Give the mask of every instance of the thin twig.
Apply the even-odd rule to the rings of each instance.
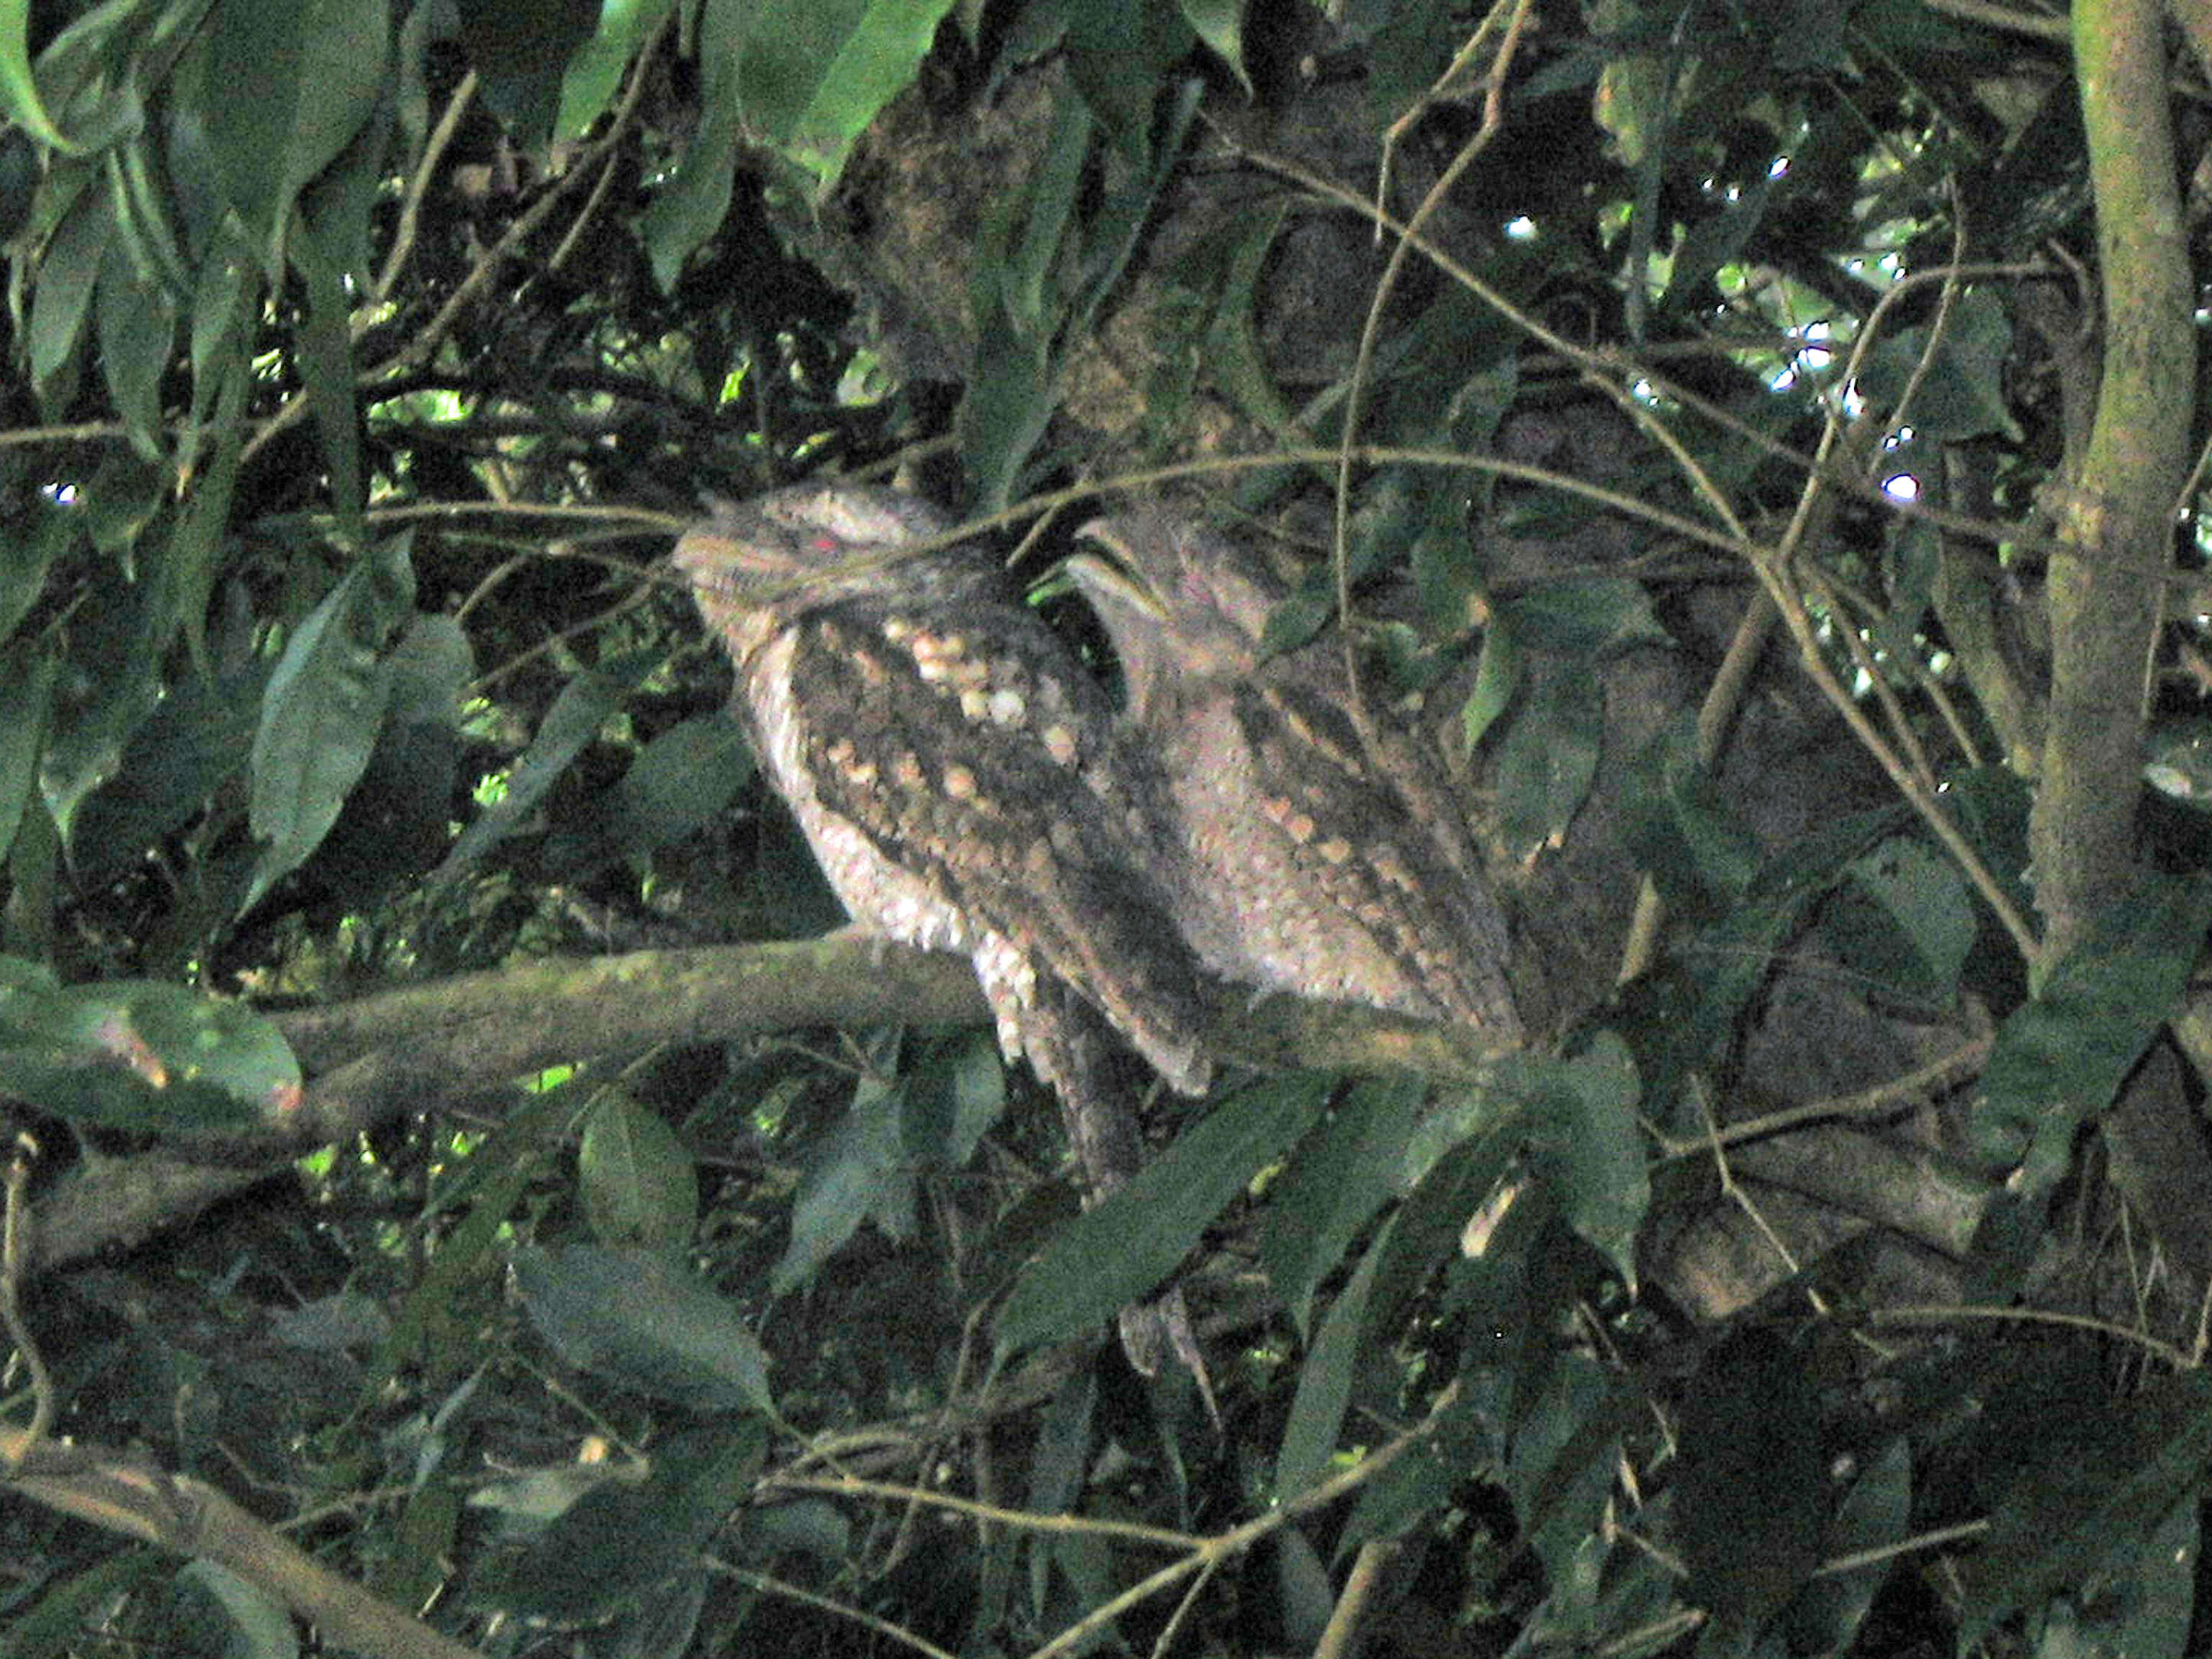
[[[1354,1651],[1362,1620],[1381,1581],[1382,1571],[1397,1549],[1394,1541],[1371,1538],[1361,1546],[1314,1651],[1314,1659],[1346,1659]]]
[[[1197,1535],[1131,1522],[1104,1521],[1075,1516],[1008,1510],[953,1494],[908,1485],[842,1476],[822,1476],[776,1474],[761,1482],[763,1491],[807,1491],[833,1496],[872,1497],[902,1504],[935,1508],[1020,1530],[1112,1538],[1157,1547],[1190,1552],[1203,1551],[1209,1540]]]
[[[1977,1075],[1995,1046],[1993,1033],[1966,1040],[1934,1061],[1865,1090],[1741,1121],[1686,1140],[1656,1136],[1662,1158],[1669,1159],[1703,1155],[1717,1145],[1724,1146],[1767,1138],[1825,1120],[1875,1117],[1892,1115]]]
[[[416,240],[421,204],[439,163],[459,127],[463,115],[472,100],[478,83],[475,69],[467,70],[452,94],[437,125],[427,137],[422,157],[410,178],[397,222],[393,242],[373,291],[380,303],[388,300]]]
[[[2106,1320],[2052,1310],[1963,1304],[1948,1306],[1903,1305],[1870,1310],[1865,1317],[1875,1325],[1922,1326],[1965,1321],[1983,1321],[2031,1325],[2048,1325],[2093,1333],[2136,1346],[2178,1370],[2188,1369],[2192,1362],[2188,1352],[2153,1337]]]
[[[1380,766],[1379,741],[1363,695],[1352,615],[1349,568],[1351,482],[1364,398],[1389,301],[1423,226],[1441,206],[1457,181],[1486,149],[1502,125],[1502,89],[1520,38],[1532,9],[1533,0],[1498,0],[1475,33],[1479,42],[1510,4],[1512,9],[1487,78],[1489,89],[1480,125],[1425,195],[1395,240],[1370,301],[1358,342],[1343,409],[1334,489],[1332,560],[1346,695],[1346,709],[1370,759]],[[1387,222],[1378,205],[1377,227]]]
[[[45,1439],[54,1416],[54,1388],[40,1350],[20,1312],[20,1291],[29,1252],[25,1247],[28,1211],[26,1197],[31,1164],[40,1155],[39,1143],[29,1133],[19,1131],[4,1178],[4,1212],[0,1213],[0,1314],[9,1338],[30,1376],[33,1401],[33,1417],[9,1462],[19,1468],[25,1454]]]
[[[673,8],[660,21],[632,60],[629,83],[622,102],[597,149],[601,163],[599,175],[589,197],[548,260],[547,271],[562,270],[581,240],[581,234],[608,195],[617,173],[617,142],[635,122],[655,57],[677,19]]]
[[[706,1567],[765,1594],[790,1600],[853,1621],[926,1656],[930,1659],[960,1659],[956,1655],[915,1633],[865,1610],[711,1555],[703,1558]]]
[[[1261,1517],[1199,1542],[1191,1554],[1163,1568],[1103,1603],[1028,1656],[1031,1659],[1051,1659],[1084,1645],[1123,1613],[1211,1563],[1233,1558],[1298,1516],[1330,1504],[1376,1476],[1410,1448],[1427,1436],[1456,1401],[1459,1385],[1455,1381],[1440,1394],[1421,1421],[1350,1468],[1283,1503]]]

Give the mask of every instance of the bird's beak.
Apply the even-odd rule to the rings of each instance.
[[[1165,602],[1150,580],[1122,521],[1102,517],[1085,523],[1075,532],[1077,539],[1095,544],[1109,556],[1081,552],[1064,559],[1057,568],[1093,605],[1116,604],[1139,614],[1158,620],[1167,617]]]
[[[741,551],[733,542],[700,526],[684,532],[676,542],[672,556],[674,564],[695,581],[702,580],[708,573],[739,558]]]
[[[716,503],[714,514],[684,532],[676,542],[672,556],[673,563],[698,587],[729,591],[761,583],[763,580],[788,579],[793,573],[775,550],[786,533],[781,526],[765,521],[743,504]],[[756,522],[762,526],[757,534],[751,528]]]

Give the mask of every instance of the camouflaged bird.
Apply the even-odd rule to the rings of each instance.
[[[714,508],[678,541],[674,558],[737,667],[736,703],[768,777],[792,809],[833,888],[859,925],[898,940],[970,957],[1009,1060],[1023,1054],[1060,1098],[1070,1138],[1095,1196],[1122,1183],[1143,1157],[1134,1108],[1111,1079],[1110,1025],[1178,1091],[1199,1094],[1207,1086],[1199,973],[1152,873],[1169,854],[1173,838],[1158,781],[1122,738],[1105,695],[1039,618],[1017,601],[986,552],[969,543],[908,551],[946,535],[952,522],[927,501],[896,490],[840,483],[798,486]],[[1167,1310],[1167,1335],[1196,1370],[1196,1351],[1177,1300]],[[1140,1369],[1157,1364],[1157,1346],[1125,1315],[1124,1338]]]
[[[1075,555],[1064,568],[1102,620],[1124,669],[1128,722],[1158,759],[1176,810],[1182,856],[1176,901],[1188,938],[1206,963],[1226,979],[1478,1027],[1502,1049],[1520,1046],[1524,1032],[1503,969],[1510,951],[1504,922],[1439,762],[1414,735],[1377,716],[1364,735],[1348,714],[1351,695],[1340,655],[1327,642],[1263,660],[1261,634],[1283,586],[1253,553],[1190,520],[1151,508],[1088,524],[1078,533],[1113,556]]]

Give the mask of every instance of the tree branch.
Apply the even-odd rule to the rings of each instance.
[[[283,1170],[302,1151],[354,1137],[411,1110],[503,1087],[545,1066],[670,1046],[706,1045],[811,1026],[980,1024],[988,1013],[968,962],[846,931],[809,941],[641,952],[585,960],[545,960],[274,1016],[309,1077],[301,1108],[286,1131],[76,1167],[36,1208],[31,1258],[41,1269],[67,1264],[112,1245],[135,1243]],[[1276,996],[1255,1000],[1241,987],[1217,988],[1207,1044],[1218,1056],[1268,1071],[1300,1066],[1358,1072],[1407,1071],[1458,1083],[1479,1079],[1492,1052],[1480,1034],[1352,1006]]]
[[[2089,149],[2104,291],[2105,368],[2082,472],[2064,500],[2049,579],[2052,679],[2039,787],[2030,822],[2030,854],[2045,930],[2039,967],[2056,962],[2135,878],[2133,831],[2142,738],[2178,494],[2188,465],[2187,430],[2195,403],[2193,301],[2166,93],[2163,18],[2157,0],[2080,0],[2072,11],[2077,79]]]
[[[142,1455],[93,1445],[36,1441],[20,1429],[0,1428],[0,1486],[79,1520],[223,1567],[320,1629],[325,1643],[340,1649],[398,1659],[477,1659],[476,1651],[421,1622],[324,1566],[206,1482],[155,1468]]]

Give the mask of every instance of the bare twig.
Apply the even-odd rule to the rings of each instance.
[[[39,1154],[39,1143],[27,1133],[19,1131],[4,1180],[4,1215],[0,1217],[0,1318],[30,1378],[33,1400],[33,1415],[18,1451],[8,1459],[12,1466],[20,1467],[24,1451],[45,1440],[54,1415],[54,1388],[40,1351],[21,1314],[20,1295],[29,1253],[25,1244],[29,1211],[26,1195],[31,1164]]]

